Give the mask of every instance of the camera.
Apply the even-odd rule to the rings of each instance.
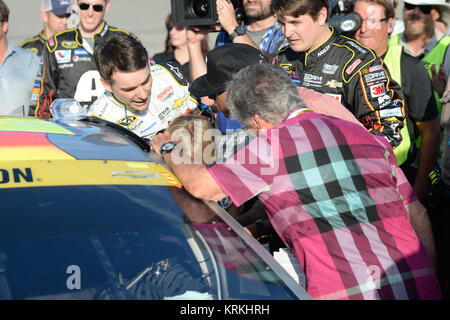
[[[330,0],[330,17],[328,21],[328,25],[332,26],[342,34],[346,36],[352,37],[355,33],[361,26],[362,22],[362,17],[358,14],[353,12],[354,4],[352,0]]]
[[[174,25],[193,26],[214,26],[219,24],[216,6],[216,0],[171,0],[171,10],[173,23]],[[235,9],[236,18],[240,24],[245,18],[245,14],[243,6],[243,0],[230,0]]]

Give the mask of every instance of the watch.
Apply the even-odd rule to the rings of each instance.
[[[235,28],[235,30],[231,33],[230,38],[232,42],[237,36],[240,36],[246,34],[246,28],[240,25],[239,26]]]
[[[176,147],[176,143],[171,141],[169,142],[167,142],[161,145],[160,152],[161,156],[167,153],[168,153],[172,152],[175,147]]]

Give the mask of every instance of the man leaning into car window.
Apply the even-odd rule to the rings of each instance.
[[[225,162],[206,165],[179,161],[183,148],[167,148],[168,144],[176,144],[168,131],[158,134],[151,141],[152,148],[160,155],[180,180],[187,191],[197,198],[207,200],[219,200],[228,195],[237,206],[257,196],[262,202],[274,228],[284,242],[294,253],[306,275],[307,292],[315,299],[441,299],[441,293],[432,263],[434,244],[430,230],[424,227],[413,229],[412,222],[425,212],[397,163],[394,154],[387,140],[371,134],[360,125],[314,112],[307,107],[287,73],[276,65],[254,64],[239,71],[227,87],[226,104],[232,114],[257,136]]]
[[[101,77],[101,81],[106,89],[105,93],[94,102],[89,108],[88,115],[97,117],[121,125],[141,137],[150,140],[155,134],[168,127],[168,122],[180,115],[193,112],[197,105],[196,99],[191,98],[188,88],[188,82],[177,67],[168,63],[157,65],[149,66],[149,60],[147,51],[141,43],[132,36],[123,33],[117,33],[96,45],[94,52],[94,59]]]

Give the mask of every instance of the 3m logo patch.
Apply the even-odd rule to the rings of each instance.
[[[379,97],[386,94],[386,92],[385,88],[384,83],[381,83],[374,85],[370,87],[371,96],[374,98]]]
[[[361,59],[358,59],[356,60],[347,68],[345,72],[349,75],[353,73],[353,72],[357,67],[358,66],[360,65],[362,61]]]
[[[69,50],[58,50],[55,52],[55,56],[58,64],[67,63],[71,62],[71,51]]]

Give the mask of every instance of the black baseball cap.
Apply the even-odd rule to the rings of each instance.
[[[224,45],[211,50],[206,57],[207,73],[193,81],[190,88],[191,94],[198,97],[211,96],[222,92],[226,90],[226,85],[228,81],[232,80],[233,74],[250,65],[261,63],[269,63],[268,58],[259,50],[247,44],[237,44],[233,43]]]

